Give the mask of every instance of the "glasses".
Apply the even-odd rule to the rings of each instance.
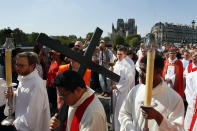
[[[63,90],[59,90],[61,89],[57,90],[57,95],[58,93],[59,97],[63,99],[69,96],[72,92],[68,91],[66,91],[68,92],[64,94]]]

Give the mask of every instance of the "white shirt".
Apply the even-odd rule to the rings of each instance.
[[[143,57],[143,56],[139,57],[138,58],[138,59],[135,65],[136,70],[139,72],[140,72],[140,63]]]
[[[184,58],[180,61],[183,63],[183,66],[185,69],[188,65],[190,61],[191,60],[187,60]]]
[[[184,126],[185,130],[188,130],[190,127],[192,119],[194,112],[195,104],[196,104],[197,88],[196,90],[197,82],[197,71],[195,72],[189,73],[186,77],[186,86],[185,93],[186,99],[188,103],[187,111],[186,113]],[[196,120],[195,125],[193,129],[193,131],[196,131],[197,129],[197,122]]]
[[[137,51],[136,55],[137,53],[138,58],[141,58],[142,54],[141,48]]]
[[[115,131],[119,131],[120,129],[120,124],[118,120],[119,112],[119,111],[124,100],[128,94],[131,88],[134,87],[135,83],[135,67],[133,62],[132,64],[132,60],[129,62],[128,62],[130,58],[128,56],[128,60],[127,57],[122,60],[123,61],[117,61],[114,67],[114,73],[118,74],[120,77],[120,79],[118,83],[115,83],[116,87],[117,87],[117,91],[112,94],[115,95],[116,100],[114,100],[113,104],[115,104],[114,122],[115,126]]]
[[[2,85],[6,83],[5,82],[2,77],[1,79],[0,77],[0,107],[4,105],[5,105],[6,101],[6,99],[4,93],[6,91],[6,87]]]
[[[16,91],[14,91],[13,101],[13,105],[15,112],[15,119],[13,123],[17,130],[22,131],[49,131],[50,112],[49,105],[48,97],[46,89],[46,85],[44,85],[44,81],[41,79],[36,70],[35,70],[26,76],[18,76],[19,83],[18,87]],[[5,115],[8,115],[7,104],[6,107],[4,111]]]
[[[80,122],[79,129],[79,131],[107,131],[107,121],[105,112],[103,107],[99,99],[98,99],[96,95],[93,100],[88,106],[86,109]],[[70,129],[73,117],[77,108],[78,107],[89,97],[95,92],[87,86],[87,90],[81,97],[73,106],[69,106],[68,117],[68,118],[67,124],[66,131],[70,131]]]
[[[155,87],[152,91],[152,104],[156,106],[153,108],[162,114],[163,118],[162,122],[161,123],[159,127],[157,123],[155,120],[148,120],[148,126],[150,131],[175,131],[173,130],[181,131],[185,129],[183,129],[184,117],[184,105],[182,99],[173,89],[169,88],[163,80],[162,81],[157,87]],[[140,84],[132,88],[124,102],[120,110],[119,120],[121,125],[121,130],[119,131],[142,131],[144,127],[145,121],[144,117],[142,115],[140,106],[144,100],[145,94],[145,85],[141,84]]]
[[[189,74],[188,70],[188,66],[190,65],[187,65],[184,71],[184,77],[185,77]],[[193,68],[197,67],[197,65],[195,65],[192,61],[192,68]]]

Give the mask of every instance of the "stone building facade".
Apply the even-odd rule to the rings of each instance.
[[[114,27],[114,24],[112,24],[112,32],[111,36],[112,40],[115,36],[115,35],[119,35],[118,34],[124,37],[127,37],[128,35],[137,34],[137,26],[135,24],[135,19],[128,19],[128,22],[124,22],[124,20],[122,19],[118,19],[117,22],[117,28]]]
[[[197,26],[195,26],[195,22],[193,19],[191,26],[187,25],[181,25],[169,23],[164,23],[160,22],[155,24],[152,28],[151,33],[153,33],[155,36],[156,42],[162,44],[166,42],[171,43],[184,43],[182,42],[189,43],[197,43]]]

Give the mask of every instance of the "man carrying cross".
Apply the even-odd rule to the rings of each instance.
[[[55,79],[54,83],[57,89],[57,91],[58,95],[62,98],[67,105],[69,105],[68,117],[67,121],[64,122],[63,131],[81,131],[85,130],[92,131],[107,131],[107,122],[105,113],[102,104],[94,93],[95,92],[88,87],[86,87],[85,83],[81,76],[76,72],[74,71],[68,70],[58,75]],[[57,114],[51,118],[50,123],[50,129],[53,130],[57,128],[60,124],[60,121],[56,118]]]
[[[94,34],[88,47],[83,56],[80,56],[76,53],[70,50],[67,46],[63,46],[60,41],[50,38],[46,35],[41,33],[37,39],[38,44],[39,43],[43,43],[53,49],[61,53],[66,55],[68,57],[80,63],[80,68],[79,66],[78,73],[82,76],[84,76],[85,72],[86,69],[88,68],[99,73],[103,74],[110,79],[116,82],[117,82],[120,80],[120,76],[99,65],[93,62],[92,61],[92,55],[96,47],[99,43],[99,40],[102,33],[102,30],[98,28],[97,28]],[[61,123],[60,127],[62,127],[62,121],[64,121],[64,118],[67,118],[67,109],[61,108],[59,114],[61,113],[61,115],[57,115],[60,117]],[[64,117],[62,119],[62,115],[66,117]],[[65,105],[64,103],[63,107]],[[67,107],[66,105],[65,107]]]

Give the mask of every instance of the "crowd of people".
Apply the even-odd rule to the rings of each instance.
[[[145,91],[147,56],[147,50],[142,42],[138,50],[131,47],[127,47],[120,45],[112,47],[107,47],[105,41],[101,40],[92,57],[92,61],[119,75],[120,79],[118,83],[111,80],[104,75],[91,70],[87,69],[83,78],[77,73],[80,63],[72,59],[68,58],[59,52],[52,50],[47,51],[45,47],[40,43],[36,44],[32,52],[26,52],[18,48],[12,51],[12,59],[13,63],[12,72],[13,82],[19,84],[11,91],[7,91],[5,87],[1,87],[0,94],[0,120],[5,119],[9,111],[7,100],[8,98],[12,99],[13,114],[15,119],[12,125],[16,130],[25,131],[44,131],[53,130],[76,131],[108,131],[106,113],[98,97],[107,98],[111,97],[113,102],[112,109],[113,117],[111,122],[115,131],[140,131],[144,129],[147,118],[148,120],[148,126],[150,131],[165,130],[186,130],[193,131],[197,130],[197,115],[196,111],[197,107],[197,93],[195,88],[197,85],[197,45],[193,44],[189,44],[184,47],[177,47],[169,43],[164,43],[162,47],[159,43],[156,49],[154,68],[153,86],[152,95],[152,107],[147,107],[143,106]],[[71,50],[81,56],[87,48],[87,42],[85,45],[80,41],[76,41]],[[1,54],[0,78],[0,83],[5,83],[5,67],[3,67],[3,54]],[[58,113],[65,104],[68,111],[67,111],[64,119],[59,119],[61,113]]]

